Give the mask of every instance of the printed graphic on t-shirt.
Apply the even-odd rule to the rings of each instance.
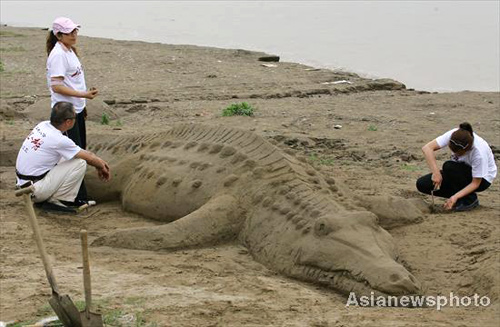
[[[77,68],[76,72],[70,75],[70,77],[74,78],[75,77],[82,74],[82,67],[80,66],[78,67]]]
[[[32,149],[35,151],[37,151],[43,143],[43,142],[40,138],[36,138],[32,137],[31,140],[32,145]]]
[[[42,139],[46,137],[46,133],[42,132],[39,126],[36,126],[34,130],[27,136],[28,143],[23,144],[22,149],[26,154],[31,148],[35,151],[37,151],[45,141]],[[37,136],[34,135],[36,130]]]

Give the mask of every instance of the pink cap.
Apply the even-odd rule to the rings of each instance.
[[[71,19],[64,17],[59,17],[54,20],[52,27],[54,35],[55,35],[60,32],[66,34],[70,33],[75,29],[80,28],[80,25],[74,23]]]

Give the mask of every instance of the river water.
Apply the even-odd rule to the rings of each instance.
[[[189,44],[263,51],[281,56],[281,61],[293,61],[319,67],[352,71],[366,77],[387,77],[403,82],[409,88],[439,92],[468,90],[479,91],[500,91],[500,1],[249,1],[15,1],[1,0],[0,5],[1,23],[13,26],[49,27],[56,16],[68,16],[81,25],[80,35],[174,44]]]

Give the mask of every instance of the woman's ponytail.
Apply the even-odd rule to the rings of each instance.
[[[467,122],[464,122],[459,125],[459,128],[467,131],[472,135],[473,135],[473,130],[471,124]]]
[[[58,41],[57,37],[52,33],[54,32],[49,30],[46,41],[46,46],[47,56],[49,56],[51,52],[55,45]]]

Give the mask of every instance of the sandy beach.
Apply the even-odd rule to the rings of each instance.
[[[262,62],[258,58],[270,55],[241,49],[226,49],[92,38],[80,36],[78,47],[88,86],[100,90],[99,97],[88,102],[89,116],[86,127],[91,143],[112,136],[142,135],[166,130],[179,123],[231,126],[254,132],[287,153],[307,162],[324,176],[332,176],[347,189],[345,196],[363,203],[375,196],[395,197],[430,202],[430,198],[419,194],[415,187],[416,178],[429,172],[420,148],[426,143],[466,120],[492,147],[498,167],[500,156],[500,92],[432,93],[408,89],[400,82],[387,78],[371,80],[347,72],[318,69],[291,62]],[[488,307],[415,308],[346,307],[346,297],[330,289],[285,277],[256,262],[246,248],[238,242],[171,252],[159,252],[100,247],[91,247],[93,294],[98,308],[112,316],[108,326],[495,326],[500,323],[500,273],[499,184],[496,180],[487,191],[479,195],[481,206],[472,212],[423,212],[422,221],[389,229],[399,252],[399,260],[422,284],[426,295],[486,296],[492,301]],[[35,321],[51,315],[47,305],[50,291],[21,199],[14,196],[16,155],[22,141],[38,121],[49,119],[50,97],[45,78],[45,30],[1,26],[0,119],[1,132],[0,155],[0,321]],[[159,223],[121,209],[120,202],[104,202],[78,215],[62,215],[38,211],[39,221],[60,287],[75,300],[83,301],[79,231],[87,228],[91,241],[116,229],[155,225]],[[246,102],[255,108],[254,117],[221,117],[222,110],[231,104]],[[439,152],[438,161],[443,162],[451,155],[445,150]],[[101,124],[103,112],[112,119],[108,125]],[[444,199],[435,199],[438,205],[443,205]]]

